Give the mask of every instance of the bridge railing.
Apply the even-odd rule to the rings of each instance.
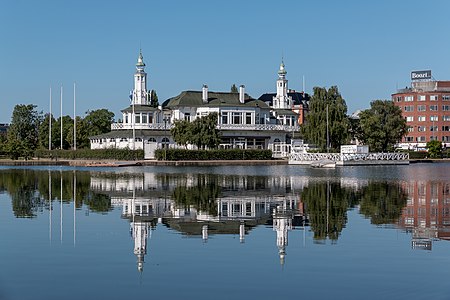
[[[370,161],[381,160],[400,161],[409,160],[409,153],[400,152],[386,153],[373,153],[357,154],[359,153],[352,154],[330,153],[302,153],[292,152],[290,156],[290,160],[297,161],[313,161],[330,160],[335,162],[340,161]]]

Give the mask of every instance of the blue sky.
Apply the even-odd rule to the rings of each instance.
[[[247,93],[256,98],[267,92],[275,92],[275,81],[282,55],[285,62],[290,89],[302,90],[303,75],[307,92],[311,93],[314,86],[328,87],[337,85],[348,106],[348,112],[368,108],[373,99],[389,99],[396,88],[410,85],[410,71],[431,69],[436,80],[450,80],[450,23],[449,19],[450,1],[381,0],[373,1],[350,0],[346,1],[299,1],[229,0],[225,1],[139,0],[134,1],[92,0],[63,1],[55,0],[0,0],[0,104],[0,123],[10,122],[12,110],[16,104],[36,104],[44,113],[49,111],[49,87],[53,90],[53,113],[59,117],[59,88],[63,85],[63,113],[73,115],[73,83],[76,82],[77,115],[83,116],[89,110],[108,108],[121,118],[120,110],[128,106],[128,95],[133,86],[133,79],[139,48],[142,48],[150,89],[155,89],[161,102],[186,90],[200,90],[204,83],[213,91],[229,91],[232,84],[245,85]]]

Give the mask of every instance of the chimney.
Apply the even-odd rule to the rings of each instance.
[[[205,84],[204,83],[202,90],[202,99],[203,103],[208,103],[208,86]]]
[[[245,100],[244,102],[245,96],[245,87],[244,85],[240,85],[239,90],[239,99],[240,103],[244,104]]]

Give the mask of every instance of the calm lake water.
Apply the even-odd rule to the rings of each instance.
[[[90,169],[58,167],[0,168],[0,299],[186,299],[450,299],[450,163],[435,163],[404,166],[348,167],[333,169],[314,169],[298,166],[200,167],[151,167]]]

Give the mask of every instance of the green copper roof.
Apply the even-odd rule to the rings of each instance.
[[[245,94],[244,99],[244,103],[239,102],[239,93],[221,92],[208,92],[208,102],[203,104],[202,95],[202,91],[183,91],[182,93],[174,97],[167,100],[163,103],[163,107],[171,108],[174,107],[186,107],[190,106],[194,107],[205,106],[211,107],[230,106],[255,107],[265,108],[269,108],[267,104],[263,101],[251,98],[248,94]]]

